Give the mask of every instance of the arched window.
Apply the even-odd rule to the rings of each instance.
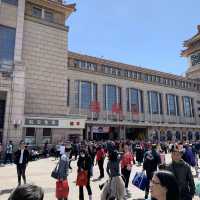
[[[193,134],[190,130],[188,133],[188,139],[191,140],[193,139]]]
[[[195,138],[196,140],[200,140],[200,136],[199,132],[196,132],[195,134]]]
[[[155,140],[153,141],[158,140],[158,131],[155,131],[153,135],[153,140]]]
[[[167,131],[167,140],[171,141],[172,139],[172,132],[171,131]]]
[[[180,140],[181,139],[181,135],[179,131],[176,131],[176,140]]]

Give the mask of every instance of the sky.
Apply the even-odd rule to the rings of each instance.
[[[148,68],[179,75],[183,75],[187,69],[188,65],[186,58],[180,56],[181,50],[184,50],[183,41],[187,40],[197,33],[197,25],[200,24],[200,11],[199,13],[200,4],[200,0],[68,0],[67,3],[76,3],[76,11],[68,18],[67,25],[69,26],[68,43],[69,50],[79,53],[121,62],[124,63]]]

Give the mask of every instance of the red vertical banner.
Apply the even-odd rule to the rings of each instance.
[[[139,115],[139,108],[137,104],[131,104],[131,111],[133,115]]]
[[[90,105],[90,108],[91,112],[99,113],[100,111],[100,103],[97,101],[92,101]]]
[[[122,106],[120,104],[114,103],[112,107],[112,112],[118,114],[122,113]]]

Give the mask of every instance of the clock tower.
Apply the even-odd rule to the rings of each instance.
[[[196,34],[191,38],[185,41],[184,42],[184,46],[186,49],[182,51],[181,55],[188,58],[189,67],[187,71],[186,70],[186,75],[188,78],[195,79],[200,79],[200,25],[197,26],[198,32],[197,34]]]

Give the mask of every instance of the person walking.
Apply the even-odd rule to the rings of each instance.
[[[12,159],[13,149],[13,145],[12,141],[8,141],[10,142],[6,145],[6,152],[4,162],[5,165],[7,162],[8,159],[9,161],[12,165],[13,161]]]
[[[128,188],[129,180],[132,168],[133,163],[135,163],[134,158],[132,154],[129,150],[129,146],[128,145],[124,145],[124,154],[122,155],[121,162],[121,171],[125,185],[126,193],[128,193]]]
[[[116,199],[119,200],[123,200],[125,195],[125,186],[120,174],[120,165],[119,167],[120,161],[120,156],[119,158],[118,153],[116,150],[114,151],[109,152],[109,160],[107,164],[107,168],[106,170],[109,176],[109,180],[104,184],[103,189],[101,195],[101,200],[112,200]]]
[[[15,152],[15,163],[17,167],[18,183],[18,185],[21,185],[21,176],[23,179],[25,185],[26,183],[26,176],[25,174],[27,165],[29,161],[29,153],[27,149],[25,148],[25,144],[22,140],[19,145],[19,149]]]
[[[195,188],[194,179],[191,170],[190,166],[182,159],[183,151],[183,150],[180,146],[176,145],[172,150],[171,157],[172,157],[172,161],[167,167],[168,170],[172,172],[175,176],[178,183],[181,197],[181,200],[192,200],[193,197],[195,193]]]
[[[176,178],[173,173],[172,173],[168,171],[159,171],[155,172],[152,179],[150,183],[151,199],[161,200],[181,200],[180,195],[180,193],[178,185]]]
[[[157,169],[159,165],[161,162],[160,156],[157,152],[156,150],[156,146],[157,145],[153,144],[150,151],[147,151],[144,156],[143,168],[143,172],[145,169],[146,173],[148,182],[146,187],[145,190],[145,199],[148,199],[149,189],[150,180],[152,179],[153,175],[153,174]]]
[[[87,177],[86,176],[87,180],[87,184],[86,186],[89,197],[89,200],[92,200],[92,192],[90,184],[90,179],[91,175],[90,174],[92,165],[92,161],[91,158],[86,150],[82,149],[80,152],[80,155],[77,163],[78,169],[78,173],[84,171],[86,171]],[[79,186],[79,200],[84,200],[84,197],[83,186]]]
[[[96,165],[97,163],[99,168],[100,174],[99,179],[104,178],[104,166],[103,168],[105,157],[105,152],[102,146],[100,144],[97,149],[96,158]]]
[[[69,173],[69,154],[70,150],[69,148],[65,148],[65,153],[63,154],[62,155],[59,162],[58,167],[58,181],[62,182],[66,181],[68,186],[67,177]],[[67,194],[65,197],[61,198],[56,198],[59,200],[67,200],[68,198],[68,191]],[[69,188],[65,188],[68,190],[69,192]]]

